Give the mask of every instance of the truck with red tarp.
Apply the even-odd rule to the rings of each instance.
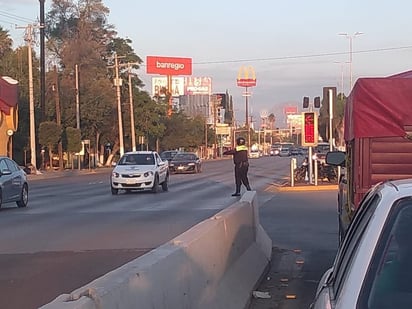
[[[408,178],[412,178],[412,79],[405,73],[391,77],[375,78],[359,78],[355,84],[345,104],[344,125],[345,153],[334,152],[328,153],[326,160],[328,164],[340,165],[344,167],[339,184],[338,202],[339,224],[339,234],[341,240],[355,212],[366,192],[374,185],[380,181]]]

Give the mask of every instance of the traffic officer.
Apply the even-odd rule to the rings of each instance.
[[[236,142],[237,146],[233,149],[225,151],[223,154],[226,155],[233,155],[233,161],[235,166],[234,171],[235,169],[235,179],[236,189],[232,196],[240,196],[240,192],[242,183],[246,188],[249,192],[251,190],[247,174],[248,174],[248,169],[249,165],[248,160],[248,150],[245,144],[245,139],[242,137],[237,137]]]

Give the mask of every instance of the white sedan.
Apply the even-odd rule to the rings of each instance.
[[[111,191],[113,195],[117,195],[119,190],[131,191],[132,190],[150,190],[155,193],[158,192],[159,186],[160,184],[164,192],[168,191],[169,173],[168,162],[162,160],[157,152],[151,151],[136,151],[134,152],[128,152],[124,154],[114,168],[111,175]]]
[[[310,307],[314,309],[348,309],[357,308],[361,309],[406,308],[412,308],[412,189],[412,179],[383,182],[373,187],[365,196],[352,221],[337,254],[333,266],[325,272],[319,284],[314,301]]]

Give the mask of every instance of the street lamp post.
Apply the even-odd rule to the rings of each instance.
[[[248,91],[248,87],[246,85],[245,90],[245,110],[246,120],[245,118],[246,123],[247,135],[248,147],[250,150],[250,142],[251,144],[250,135],[250,127],[249,110],[249,104],[248,99],[249,95]]]
[[[350,74],[350,87],[349,92],[351,91],[353,84],[353,74],[352,70],[353,58],[353,39],[357,36],[364,34],[363,32],[355,32],[354,34],[350,35],[347,33],[339,33],[339,35],[344,36],[349,39],[349,54],[350,60],[349,58]]]
[[[344,65],[349,63],[348,61],[342,62],[335,61],[334,63],[339,64],[341,68],[341,70],[340,75],[341,73],[340,80],[341,78],[340,85],[340,89],[341,87],[340,92],[342,96],[344,93]]]

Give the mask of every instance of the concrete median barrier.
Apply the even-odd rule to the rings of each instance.
[[[40,309],[105,309],[122,308],[145,309],[182,308],[192,309],[196,308],[233,309],[246,308],[249,302],[251,293],[270,262],[272,242],[260,224],[256,192],[252,191],[245,193],[239,201],[210,218],[198,224],[169,242],[134,260],[116,269],[69,294],[61,295]]]

